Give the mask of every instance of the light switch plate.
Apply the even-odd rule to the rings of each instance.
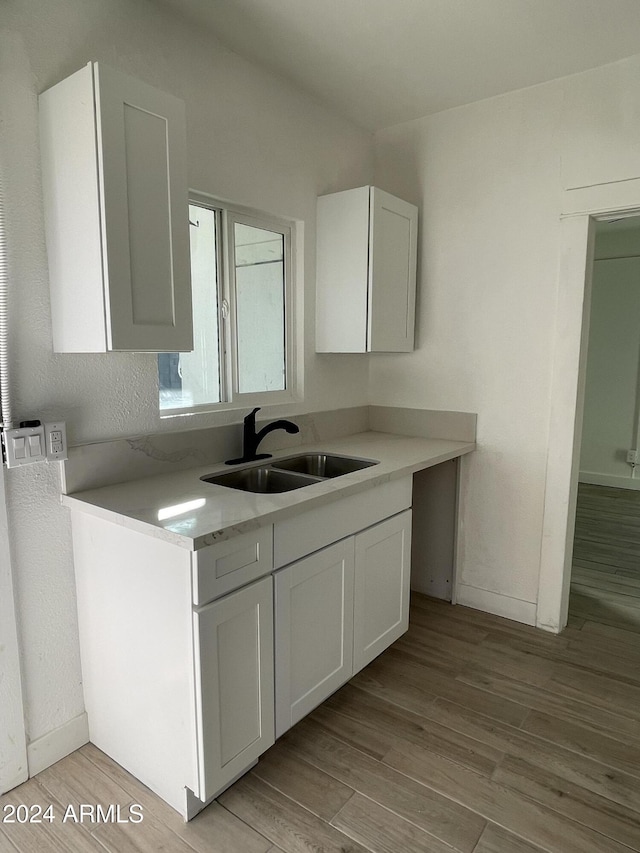
[[[45,447],[45,428],[41,425],[37,427],[21,428],[8,430],[4,433],[7,467],[12,468],[30,464],[46,460]]]

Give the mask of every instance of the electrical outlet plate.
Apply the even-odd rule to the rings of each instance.
[[[41,424],[41,426],[6,430],[4,434],[7,468],[18,467],[46,460],[44,428]]]
[[[47,461],[58,461],[67,459],[67,451],[66,426],[65,422],[52,422],[44,424],[46,456]]]

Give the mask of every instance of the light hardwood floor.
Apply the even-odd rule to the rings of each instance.
[[[88,745],[2,798],[0,804],[53,804],[58,820],[51,824],[1,825],[1,853],[64,851],[215,853],[486,853],[620,853],[640,850],[640,635],[619,626],[573,617],[562,636],[554,636],[501,618],[414,595],[409,633],[280,740],[253,769],[189,824],[92,745]],[[124,815],[130,803],[142,804],[145,819],[139,824],[60,823],[65,806],[80,803],[120,804]]]
[[[578,493],[570,602],[570,613],[607,625],[622,625],[628,630],[640,631],[640,491],[612,488],[580,483]]]

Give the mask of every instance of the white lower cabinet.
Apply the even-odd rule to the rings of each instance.
[[[91,741],[189,819],[255,761],[274,741],[274,679],[272,555],[270,526],[192,552],[171,543],[77,511],[72,516],[74,555],[84,694]],[[225,594],[234,567],[240,588]]]
[[[353,635],[354,543],[351,537],[324,549],[275,573],[276,671],[276,735],[280,736],[352,676]]]
[[[274,743],[274,670],[272,580],[270,576],[207,605],[194,613],[196,652],[196,706],[198,731],[200,799],[205,800],[216,794],[249,766]]]
[[[281,735],[319,704],[405,632],[408,628],[409,606],[411,511],[407,510],[275,572],[276,736]]]
[[[410,588],[411,528],[411,511],[408,510],[355,536],[354,628],[353,651],[354,673],[363,668],[403,634],[408,629]]]
[[[72,513],[74,553],[84,692],[91,741],[189,819],[256,762],[278,737],[326,698],[406,630],[408,622],[411,479],[388,482],[364,494],[336,500],[312,511],[191,552],[169,542],[83,512]]]

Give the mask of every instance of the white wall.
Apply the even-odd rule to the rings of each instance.
[[[596,235],[584,408],[580,462],[580,481],[626,488],[640,488],[640,479],[634,476],[636,472],[626,461],[627,450],[637,447],[637,409],[640,386],[640,231],[635,217],[623,224],[605,225],[597,230]],[[635,228],[625,227],[635,222]]]
[[[418,350],[409,356],[376,355],[370,362],[371,403],[477,411],[479,451],[463,460],[461,480],[461,527],[459,547],[460,600],[528,621],[535,621],[540,558],[558,277],[559,217],[564,189],[640,176],[640,56],[616,64],[387,129],[376,134],[376,184],[420,205],[422,216],[417,320]]]
[[[53,355],[52,350],[37,133],[37,94],[93,59],[111,65],[183,98],[187,104],[190,185],[195,189],[286,217],[303,220],[304,257],[297,296],[299,313],[304,312],[305,339],[304,402],[289,412],[366,404],[367,362],[361,357],[314,356],[315,203],[316,195],[371,182],[372,144],[370,135],[328,112],[281,81],[255,67],[148,0],[4,0],[0,35],[2,154],[8,177],[6,192],[11,269],[11,354],[14,407],[17,418],[66,419],[71,443],[185,427],[185,421],[159,421],[155,355]],[[68,513],[60,507],[57,466],[39,465],[7,472],[7,489],[25,690],[27,735],[31,743],[78,717],[83,710]],[[190,418],[190,428],[240,420],[240,414]]]

